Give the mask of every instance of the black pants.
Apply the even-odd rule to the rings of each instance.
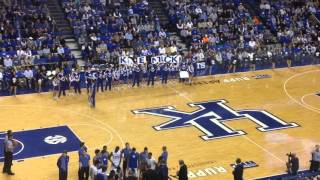
[[[150,74],[148,77],[148,81],[147,85],[150,85],[150,81],[152,86],[154,85],[155,74],[154,76],[154,74]]]
[[[60,85],[58,97],[62,96],[60,95],[63,94],[61,95],[66,96],[65,89],[66,91],[66,85],[64,83]]]
[[[128,161],[125,159],[123,162],[123,179],[127,178],[126,177],[126,172],[128,164]]]
[[[74,89],[75,93],[77,93],[81,94],[80,82],[74,82]]]
[[[67,180],[67,173],[68,175],[67,171],[62,171],[64,170],[59,169],[59,180]]]
[[[112,82],[112,78],[107,78],[106,83],[105,90],[109,89],[111,92]]]
[[[102,79],[98,79],[97,82],[97,92],[99,92],[99,87],[101,87],[101,91],[103,92],[104,91],[103,87],[104,89],[103,80]]]
[[[168,74],[166,71],[162,76],[162,84],[167,84]]]
[[[79,170],[78,174],[79,176],[79,180],[88,180],[89,176],[89,167],[81,167]]]
[[[135,74],[133,78],[133,83],[132,87],[136,86],[135,85],[136,83],[139,88],[140,83],[140,76],[139,78],[140,75],[139,74]]]
[[[4,161],[3,172],[10,173],[12,172],[11,169],[13,157],[13,153],[11,152],[5,152],[4,157]]]
[[[320,162],[316,161],[313,161],[312,159],[310,167],[310,171],[315,172],[317,172],[318,171],[320,166]]]

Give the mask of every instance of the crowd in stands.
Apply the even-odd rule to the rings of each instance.
[[[75,59],[73,55],[71,55],[70,50],[66,45],[62,35],[57,32],[54,21],[49,14],[49,11],[45,0],[25,0],[21,1],[13,0],[5,0],[0,2],[0,65],[0,78],[1,90],[8,89],[10,85],[15,85],[18,78],[26,78],[27,80],[33,78],[41,79],[41,74],[45,73],[45,67],[41,65],[48,63],[60,63],[64,61],[74,61]]]
[[[310,15],[318,13],[320,8],[318,1],[309,1],[287,0],[283,1],[263,0],[258,8],[259,15],[253,16],[246,5],[236,0],[216,0],[212,1],[204,0],[167,0],[165,4],[171,23],[175,24],[180,35],[188,45],[188,49],[182,53],[176,42],[170,39],[170,35],[160,24],[159,19],[146,0],[118,1],[101,1],[97,0],[79,1],[63,0],[61,4],[72,27],[75,35],[81,47],[83,59],[87,62],[87,66],[82,69],[78,68],[74,71],[81,74],[80,83],[83,88],[87,79],[84,74],[90,71],[96,74],[103,75],[103,84],[109,82],[106,72],[112,72],[112,85],[120,82],[127,83],[138,75],[141,80],[152,81],[160,77],[163,83],[170,77],[177,78],[180,70],[190,71],[194,75],[231,72],[256,69],[256,64],[261,68],[276,68],[285,64],[290,68],[292,62],[296,65],[302,65],[308,63],[319,63],[320,55],[320,35],[319,26],[310,19]],[[0,57],[3,68],[0,67],[0,89],[14,92],[16,84],[20,87],[26,87],[41,92],[42,87],[52,83],[47,75],[49,69],[43,65],[47,62],[60,62],[66,60],[74,59],[64,40],[55,29],[54,22],[49,15],[45,0],[23,1],[19,3],[13,0],[7,0],[0,8]],[[151,58],[158,55],[169,56],[182,56],[180,60],[174,63],[151,62]],[[59,64],[64,78],[69,82],[74,67]],[[134,60],[130,63],[119,63],[119,57],[124,57]],[[138,57],[146,57],[144,63],[137,63]],[[96,64],[104,63],[106,68],[98,69]],[[23,86],[14,82],[19,79],[24,82]],[[61,71],[57,70],[56,75]],[[271,43],[271,39],[276,43]],[[199,66],[199,62],[204,63]]]
[[[77,1],[64,0],[62,3],[67,17],[73,27],[75,36],[77,37],[81,48],[84,59],[90,62],[95,61],[110,62],[117,63],[119,57],[124,56],[132,57],[163,54],[172,54],[177,53],[176,42],[169,40],[169,34],[162,28],[160,26],[159,18],[155,15],[154,11],[150,8],[147,0],[143,0],[129,1],[129,4],[121,3],[118,1],[88,1],[85,3],[77,3]],[[125,10],[121,10],[120,5],[124,7]]]

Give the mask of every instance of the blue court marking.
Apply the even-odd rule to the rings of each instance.
[[[65,150],[69,152],[72,151],[77,151],[79,148],[80,140],[72,130],[67,126],[59,126],[55,127],[45,128],[39,129],[27,130],[15,132],[13,133],[13,137],[18,143],[18,145],[15,149],[14,154],[14,160],[19,160],[23,159],[49,155],[61,153]],[[0,134],[0,162],[4,162],[4,145],[3,141],[4,141],[5,134]]]
[[[263,177],[255,179],[253,180],[293,180],[300,179],[308,177],[315,176],[320,174],[320,172],[311,172],[308,170],[302,170],[298,172],[298,175],[290,175],[287,173],[281,174],[270,176]]]

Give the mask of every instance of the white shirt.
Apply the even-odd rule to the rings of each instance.
[[[27,53],[23,50],[17,50],[17,55],[18,57],[23,56],[27,55],[25,54]]]
[[[3,74],[0,70],[0,80],[3,80]]]
[[[33,72],[30,68],[30,70],[25,70],[24,72],[24,76],[27,78],[33,78]]]
[[[166,53],[166,49],[164,47],[160,47],[159,50],[159,54],[165,54]]]
[[[91,165],[89,175],[90,173],[90,176],[91,180],[95,180],[95,176],[98,174],[98,170],[97,167],[96,167],[93,165]]]
[[[154,169],[155,171],[156,166],[156,162],[155,159],[151,158],[152,159],[147,159],[147,163],[153,171]]]
[[[11,59],[10,58],[6,58],[4,61],[4,65],[5,67],[9,67],[13,66],[13,63]]]
[[[64,54],[64,48],[62,47],[61,47],[57,48],[58,55],[59,54]]]
[[[114,165],[119,166],[120,165],[121,151],[120,150],[117,152],[113,152],[112,155],[112,161]]]

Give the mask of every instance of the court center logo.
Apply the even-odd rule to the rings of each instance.
[[[291,128],[298,127],[299,125],[295,123],[288,123],[275,116],[268,112],[263,110],[250,109],[240,110],[235,110],[231,108],[226,105],[227,101],[225,100],[214,100],[205,102],[191,103],[187,104],[191,107],[195,107],[198,109],[192,112],[185,112],[176,110],[174,107],[170,106],[135,110],[132,112],[135,114],[146,114],[164,117],[171,119],[169,121],[154,127],[154,129],[159,131],[185,127],[193,126],[197,128],[205,134],[200,137],[204,140],[209,140],[243,135],[247,134],[241,130],[235,130],[227,125],[226,126],[225,122],[239,120],[248,119],[260,126],[256,129],[262,132]]]

